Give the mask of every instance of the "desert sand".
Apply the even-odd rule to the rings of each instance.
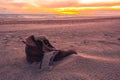
[[[120,80],[120,17],[105,17],[107,18],[101,17],[85,19],[79,19],[79,17],[77,18],[71,18],[65,19],[67,18],[57,19],[43,19],[45,20],[37,19],[9,19],[1,18],[0,21],[0,80]],[[64,60],[55,63],[53,69],[49,71],[42,71],[42,72],[38,70],[39,65],[34,65],[34,66],[27,63],[25,59],[25,53],[24,49],[25,45],[21,42],[24,38],[32,34],[37,36],[42,35],[46,35],[52,44],[58,49],[71,49],[76,50],[78,54],[76,55],[72,55],[63,59]]]

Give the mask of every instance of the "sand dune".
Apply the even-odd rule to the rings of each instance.
[[[16,21],[8,20],[12,22],[10,22],[7,24],[4,18],[4,21],[0,21],[0,57],[1,55],[0,62],[0,80],[120,80],[120,19],[118,18],[116,19],[109,18],[105,19],[100,19],[101,21],[93,19],[86,23],[86,22],[81,23],[82,20],[81,20],[77,22],[77,20],[68,20],[64,19],[67,21],[62,23],[56,20],[51,21],[51,24],[48,25],[46,22],[43,24],[35,24],[36,20],[35,22],[34,20],[32,24],[30,24],[31,22],[27,23],[27,25],[25,21],[32,21],[31,19],[26,20],[24,19],[20,19],[21,22],[16,23]],[[33,66],[28,64],[25,60],[25,56],[24,49],[25,45],[21,42],[22,39],[32,34],[39,36],[38,35],[47,35],[53,45],[58,49],[73,49],[77,51],[78,55],[72,55],[66,58],[61,61],[54,64],[54,68],[50,71],[44,71],[40,72],[38,68],[39,66],[40,65],[35,65]],[[71,24],[71,21],[76,22],[73,24]],[[52,25],[52,21],[53,23],[55,25]],[[68,22],[67,24],[65,23]]]
[[[103,18],[97,17],[99,18],[96,17],[94,18],[87,18],[83,19],[77,18],[73,18],[69,19],[69,18],[58,19],[54,19],[46,20],[48,19],[43,20],[37,19],[31,19],[33,20],[28,19],[24,20],[25,19],[14,19],[2,20],[0,21],[0,25],[4,25],[15,24],[42,24],[46,25],[50,24],[54,25],[52,24],[56,25],[54,24],[64,24],[62,25],[66,24],[70,24],[81,23],[90,22],[94,22],[98,21],[96,22],[100,21],[111,20],[120,20],[120,17],[101,17]]]

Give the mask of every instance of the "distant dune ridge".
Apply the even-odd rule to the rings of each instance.
[[[92,17],[94,18],[88,17],[90,18],[70,18],[72,19],[68,18],[64,18],[66,19],[62,18],[54,19],[55,18],[51,19],[47,20],[47,19],[40,20],[39,18],[37,19],[29,20],[31,19],[25,19],[27,20],[21,19],[23,20],[16,19],[14,18],[9,20],[9,17],[8,20],[4,20],[2,21],[1,19],[0,24],[0,25],[4,25],[15,24],[42,24],[46,25],[50,24],[54,25],[52,24],[56,25],[54,24],[64,24],[62,25],[66,24],[70,24],[73,23],[71,24],[79,23],[92,22],[100,21],[107,20],[116,20],[116,19],[120,20],[120,17]]]
[[[36,24],[37,22],[35,21],[43,21],[40,19],[6,19],[4,18],[0,19],[0,57],[1,55],[0,62],[0,80],[34,80],[32,79],[39,80],[120,80],[120,20],[119,15],[117,18],[109,17],[101,18],[97,17],[97,19],[89,18],[91,19],[83,19],[83,20],[78,18],[76,19],[71,18],[67,19],[62,18],[62,20],[58,18],[57,20],[53,19],[52,20],[48,19],[45,20],[44,24]],[[63,59],[63,60],[56,63],[54,63],[54,66],[52,70],[48,71],[44,71],[40,72],[38,68],[40,66],[38,65],[31,65],[26,62],[24,49],[25,45],[20,41],[31,34],[38,36],[41,35],[46,35],[52,44],[58,49],[71,49],[77,51],[78,55],[72,55]]]

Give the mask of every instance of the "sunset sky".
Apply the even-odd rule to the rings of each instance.
[[[92,15],[95,11],[95,13],[102,11],[106,11],[113,12],[115,11],[116,14],[117,11],[120,12],[120,0],[0,0],[0,14],[88,14],[88,13]]]

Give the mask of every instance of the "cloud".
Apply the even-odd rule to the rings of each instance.
[[[44,3],[43,2],[42,7],[46,7],[49,8],[47,7],[51,8],[62,7],[69,7],[78,5],[77,0],[68,0],[70,1],[66,0],[64,1],[57,1],[48,3]]]
[[[113,3],[120,2],[120,0],[79,0],[79,3],[85,4],[98,3],[111,3],[112,2]]]
[[[100,6],[104,7],[115,6],[120,6],[120,0],[0,0],[0,12],[9,13],[9,12],[14,13],[12,12],[17,13],[36,13],[49,12],[53,12],[51,11],[55,12],[56,11],[52,11],[56,8],[64,8],[73,7],[77,8],[84,7],[102,7]],[[73,11],[75,10],[71,11],[71,12],[75,12]]]
[[[14,13],[14,11],[12,11],[6,8],[0,8],[0,14],[3,14]]]
[[[0,5],[4,4],[5,5],[11,5],[17,7],[21,7],[26,5],[27,7],[27,5],[36,7],[51,8],[66,7],[76,7],[91,6],[119,6],[120,4],[120,0],[99,0],[101,1],[95,0],[10,0],[12,1],[8,0],[2,0],[1,2],[0,0]],[[96,3],[97,1],[97,5]]]
[[[104,0],[98,1],[97,3],[95,2],[87,3],[87,2],[83,4],[84,3],[79,2],[82,1],[97,1],[95,0],[43,0],[45,1],[41,0],[34,0],[34,2],[31,2],[37,5],[38,6],[45,8],[54,8],[67,7],[83,7],[87,6],[85,7],[92,6],[120,6],[120,0],[108,0],[110,1],[106,0],[108,1]]]
[[[120,6],[120,0],[113,1],[113,0],[109,2],[109,1],[104,2],[105,0],[102,2],[101,1],[96,3],[95,2],[87,3],[87,2],[83,4],[83,3],[80,2],[80,0],[73,0],[67,1],[68,0],[64,1],[59,1],[53,2],[46,4],[41,5],[44,7],[53,7],[51,8],[60,7],[83,7],[88,6],[86,7],[91,6]],[[91,0],[86,0],[89,1]],[[83,0],[83,1],[84,1],[85,0]],[[96,0],[94,0],[94,1],[95,1]]]

